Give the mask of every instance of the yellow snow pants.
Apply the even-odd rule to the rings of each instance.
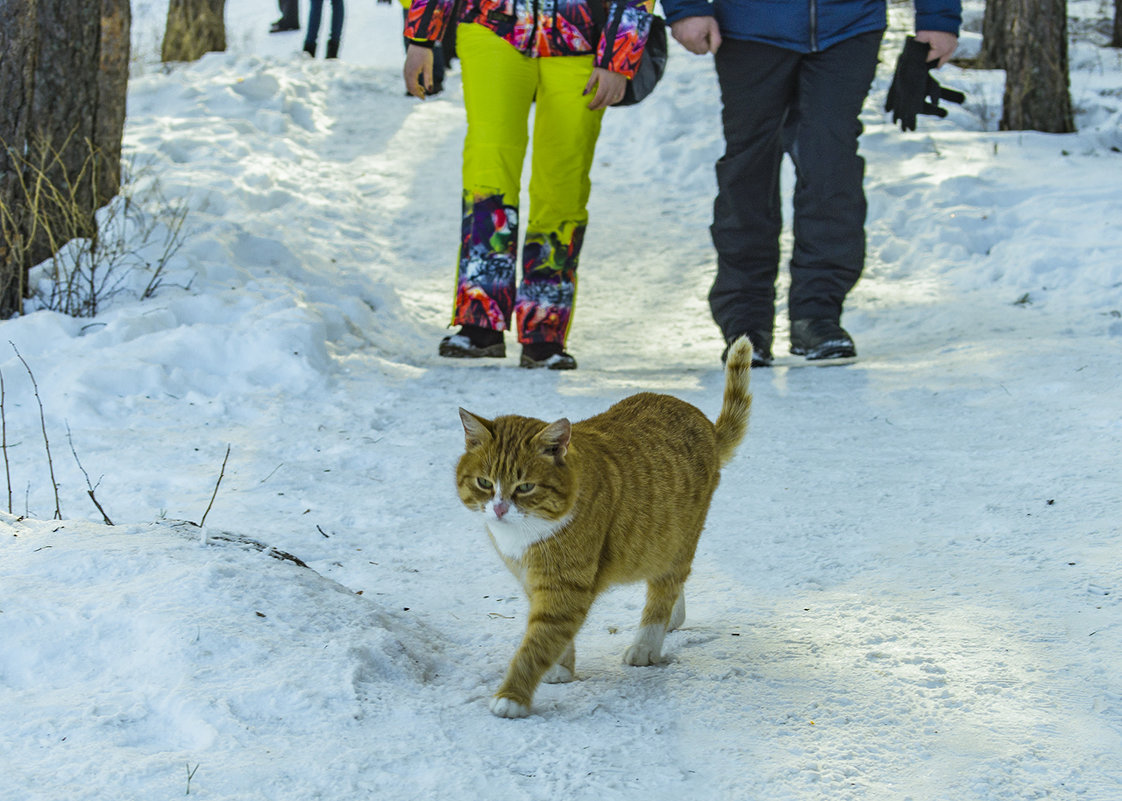
[[[522,54],[496,34],[480,25],[461,24],[457,32],[457,54],[461,63],[467,130],[463,155],[463,224],[453,325],[471,324],[499,330],[510,330],[513,313],[521,343],[552,342],[563,344],[570,325],[576,288],[576,268],[588,218],[587,205],[591,187],[589,175],[604,111],[589,111],[583,92],[593,69],[593,55],[532,58]],[[530,111],[534,109],[528,217],[522,254],[522,282],[516,287],[521,177],[528,144]]]

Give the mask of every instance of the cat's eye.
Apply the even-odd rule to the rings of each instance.
[[[482,477],[477,477],[477,483],[480,488],[489,490],[493,488],[493,483],[489,480]]]
[[[531,492],[535,488],[535,484],[531,483],[524,483],[516,486],[516,493],[525,494]]]

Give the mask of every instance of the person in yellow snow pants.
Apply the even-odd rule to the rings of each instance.
[[[577,283],[577,265],[588,217],[587,204],[591,187],[589,175],[604,110],[590,111],[584,91],[593,67],[593,55],[527,58],[494,33],[476,24],[461,25],[458,44],[468,128],[463,155],[463,224],[453,324],[477,326],[495,331],[510,330],[512,312],[521,345],[553,345],[529,351],[562,353],[572,316]],[[528,121],[532,105],[534,110],[529,189],[529,214],[525,224],[521,283],[515,288],[521,174],[528,143]]]
[[[440,355],[455,357],[505,356],[503,332],[516,327],[522,350],[521,366],[571,370],[577,362],[563,349],[572,318],[577,282],[577,267],[588,217],[587,206],[591,185],[589,176],[604,109],[590,110],[589,82],[594,68],[593,54],[540,57],[525,56],[497,34],[479,24],[460,24],[456,39],[468,125],[463,154],[463,214],[453,322],[461,331],[441,340]],[[530,110],[534,111],[529,190],[529,213],[523,226],[519,206],[523,162],[530,142]],[[521,282],[517,282],[519,227],[524,228]]]

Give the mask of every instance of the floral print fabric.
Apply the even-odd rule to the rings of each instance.
[[[470,324],[496,330],[509,330],[514,314],[521,343],[552,342],[563,344],[570,324],[576,289],[576,270],[585,229],[584,225],[570,224],[555,232],[527,232],[523,253],[523,280],[515,292],[518,236],[518,211],[499,195],[481,196],[465,193],[460,258],[457,280],[454,325]]]
[[[647,37],[654,0],[466,0],[457,17],[458,22],[479,24],[493,31],[519,51],[530,57],[543,57],[596,54],[596,65],[633,78]],[[414,0],[409,9],[404,36],[419,41],[439,41],[455,13],[457,0]],[[607,29],[602,36],[589,10],[589,2],[607,2]]]

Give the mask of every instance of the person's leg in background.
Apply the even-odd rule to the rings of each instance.
[[[858,153],[858,139],[862,131],[859,115],[874,76],[882,32],[872,32],[845,40],[823,51],[806,55],[800,64],[796,122],[788,132],[788,149],[796,170],[793,229],[794,237],[788,310],[791,323],[793,352],[813,358],[847,357],[857,355],[851,337],[839,326],[844,300],[859,278],[864,267],[866,201],[863,188],[864,160]]]
[[[589,176],[604,111],[589,111],[583,92],[593,68],[593,56],[541,57],[539,86],[537,90],[529,197],[530,209],[522,258],[523,276],[516,302],[516,317],[523,350],[522,366],[573,369],[576,361],[563,350],[571,322],[577,286],[577,267],[588,218],[587,205],[591,189]]]
[[[783,154],[782,130],[795,94],[800,53],[761,43],[725,39],[714,57],[721,91],[725,151],[716,166],[718,187],[711,233],[718,257],[717,274],[709,295],[710,309],[727,345],[747,333],[754,348],[753,363],[758,366],[771,364],[775,309],[775,284],[778,273],[782,221],[780,170]]]
[[[321,24],[323,0],[309,0],[309,17],[303,50],[314,58],[315,54],[320,24]]]
[[[528,117],[538,85],[538,60],[524,56],[492,32],[477,24],[459,25],[458,42],[467,124],[463,155],[463,216],[452,325],[462,326],[460,333],[442,339],[439,353],[449,357],[505,356],[502,332],[511,328],[516,286],[521,172],[528,141]]]
[[[331,21],[330,36],[326,46],[326,58],[331,59],[337,58],[341,44],[341,37],[343,28],[345,12],[344,5],[344,0],[331,0]]]
[[[280,19],[273,23],[270,29],[271,33],[294,31],[299,29],[299,15],[298,0],[278,0],[278,4],[281,15]]]

